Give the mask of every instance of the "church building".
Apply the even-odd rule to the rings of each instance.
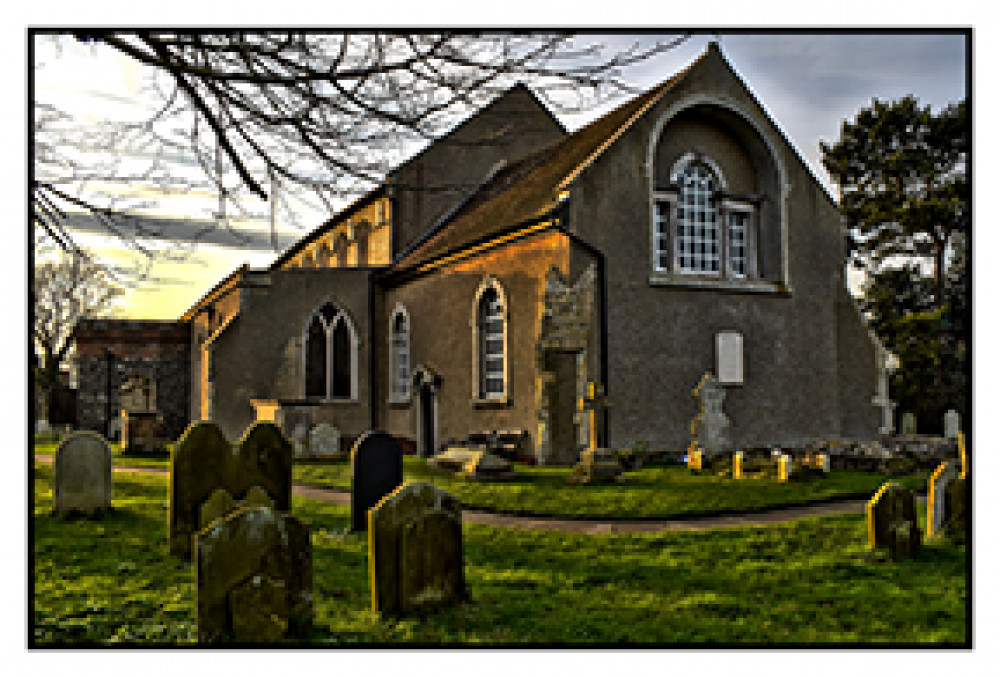
[[[372,428],[387,431],[423,455],[480,431],[515,430],[527,432],[526,461],[572,464],[591,435],[610,448],[645,442],[651,450],[685,450],[697,404],[691,391],[709,371],[723,388],[732,446],[797,445],[830,438],[871,439],[879,433],[879,350],[845,286],[843,230],[838,208],[714,43],[684,70],[570,135],[525,85],[515,86],[389,174],[386,181],[291,246],[266,269],[239,268],[200,298],[175,324],[189,335],[187,407],[190,420],[214,419],[233,440],[256,420],[275,420],[291,437],[301,439],[318,423],[331,423],[347,442]],[[599,383],[605,402],[593,431],[585,397],[590,383]],[[104,389],[99,355],[91,378]],[[103,420],[79,423],[102,431]]]

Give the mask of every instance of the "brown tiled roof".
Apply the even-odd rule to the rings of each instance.
[[[437,232],[393,264],[396,270],[410,269],[469,243],[481,241],[495,233],[545,215],[558,203],[559,193],[635,120],[685,75],[701,57],[687,68],[567,137],[555,142],[501,171],[485,185]]]

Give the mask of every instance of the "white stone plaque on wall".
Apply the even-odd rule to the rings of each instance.
[[[716,334],[716,371],[718,380],[721,385],[743,385],[743,337],[739,332],[727,331]]]

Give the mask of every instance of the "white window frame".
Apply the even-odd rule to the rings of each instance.
[[[324,330],[326,356],[327,354],[325,379],[326,393],[318,399],[324,402],[357,402],[358,390],[358,357],[360,341],[354,322],[342,305],[334,300],[326,300],[309,315],[302,332],[301,349],[302,399],[314,400],[318,398],[306,394],[307,369],[308,365],[307,360],[309,329],[314,319],[318,317]],[[333,331],[342,320],[348,331],[350,354],[350,385],[349,396],[332,396],[334,362]],[[328,303],[333,304],[339,311],[329,322],[322,316],[321,310]]]
[[[409,314],[405,307],[402,303],[397,303],[390,317],[388,334],[389,352],[389,403],[410,403],[412,396],[412,375],[410,371],[412,344],[412,328]],[[397,335],[395,330],[397,317],[402,317],[404,324],[404,333],[402,337],[402,346],[406,352],[398,350],[401,346],[397,341]],[[401,356],[401,352],[405,357],[405,361]]]
[[[712,158],[699,153],[687,152],[675,161],[669,173],[671,186],[668,190],[651,190],[651,269],[658,274],[676,275],[680,278],[705,279],[739,283],[751,282],[757,279],[757,208],[752,202],[723,196],[728,191],[728,182],[720,167]],[[681,204],[683,187],[679,185],[684,174],[691,166],[698,166],[711,175],[716,185],[711,200],[714,204],[715,228],[717,239],[718,270],[705,270],[703,265],[698,267],[682,266],[678,214]],[[731,234],[731,214],[745,215],[745,265],[743,274],[736,273],[733,265]]]
[[[470,321],[472,332],[472,400],[477,403],[507,403],[509,396],[509,355],[508,342],[509,308],[506,295],[501,284],[494,277],[486,277],[480,284],[474,296]],[[482,373],[481,365],[485,365],[487,357],[485,353],[485,338],[480,333],[479,308],[483,294],[491,289],[495,291],[501,311],[497,317],[502,323],[502,330],[494,337],[502,339],[502,350],[501,391],[492,393],[486,391],[486,374]]]

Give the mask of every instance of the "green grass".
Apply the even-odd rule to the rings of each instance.
[[[347,533],[348,508],[295,497],[292,512],[311,525],[314,554],[315,628],[312,643],[427,643],[431,644],[616,643],[696,644],[707,643],[965,643],[966,547],[930,540],[918,560],[896,563],[874,561],[867,551],[865,524],[862,514],[810,519],[777,525],[708,531],[596,536],[496,528],[467,524],[463,527],[465,570],[472,601],[421,618],[383,620],[370,611],[365,538]],[[35,644],[84,642],[187,643],[195,638],[195,590],[190,566],[166,555],[166,482],[165,478],[115,475],[114,512],[100,521],[72,520],[51,516],[51,465],[35,465],[33,607]]]
[[[447,472],[428,468],[425,458],[404,455],[404,480],[427,480],[454,494],[466,507],[514,514],[599,519],[655,519],[749,511],[798,505],[838,498],[871,496],[889,477],[875,473],[833,471],[828,477],[780,483],[774,479],[746,479],[737,481],[709,474],[695,474],[678,465],[650,465],[639,471],[625,473],[626,482],[617,484],[576,485],[565,482],[572,470],[567,467],[516,465],[520,478],[498,482],[486,482],[460,479]],[[293,482],[350,491],[350,465],[347,459],[320,462],[296,461],[293,467]],[[169,468],[169,456],[121,456],[117,443],[111,443],[115,464],[160,468]],[[892,479],[915,489],[926,489],[926,474]],[[54,454],[57,443],[35,443],[35,453]]]
[[[655,465],[625,474],[625,484],[574,485],[565,483],[572,470],[566,467],[515,465],[521,478],[499,482],[469,481],[427,467],[425,459],[406,455],[404,462],[404,480],[427,480],[457,496],[466,507],[520,514],[619,519],[654,519],[758,510],[844,497],[870,496],[886,481],[886,477],[877,473],[832,472],[829,477],[779,483],[773,479],[747,479],[735,481],[725,477],[695,474],[680,466]],[[311,463],[296,462],[293,468],[293,482],[350,490],[350,468],[348,460],[335,462]],[[926,476],[913,476],[894,480],[917,489],[926,487]]]

